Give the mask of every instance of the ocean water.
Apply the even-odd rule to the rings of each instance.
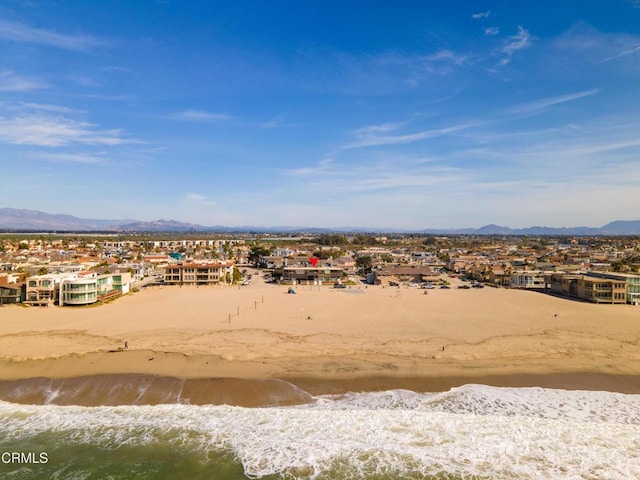
[[[467,384],[444,393],[417,393],[405,390],[312,397],[306,404],[260,408],[184,404],[97,406],[24,405],[0,401],[0,479],[239,479],[254,478],[277,479],[602,479],[621,480],[640,479],[640,396],[607,392],[573,391],[536,388],[502,388]],[[16,452],[23,456],[8,462]]]

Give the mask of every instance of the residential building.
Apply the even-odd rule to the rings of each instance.
[[[379,269],[374,269],[367,277],[367,282],[371,284],[378,285],[391,281],[398,281],[419,283],[426,282],[435,282],[439,281],[439,274],[428,267],[404,266],[396,267],[383,267]]]
[[[12,284],[0,285],[0,307],[4,305],[18,303],[23,300],[23,295],[25,284],[23,283],[14,283]]]
[[[551,292],[558,295],[587,301],[595,303],[600,303],[619,304],[627,302],[626,293],[626,282],[609,278],[599,278],[587,275],[582,275],[559,273],[553,273],[551,276]]]
[[[626,293],[626,302],[632,304],[640,304],[640,275],[612,272],[588,272],[587,276],[595,278],[608,279],[614,280],[625,283]]]
[[[41,305],[47,305],[59,302],[60,284],[64,279],[73,279],[77,278],[77,274],[47,274],[43,275],[37,275],[27,278],[26,297],[25,303]]]
[[[186,263],[166,266],[164,277],[165,284],[172,285],[212,285],[226,282],[227,274],[232,275],[234,264],[231,260],[226,262],[210,263]]]
[[[543,272],[539,271],[535,271],[518,270],[510,274],[509,281],[509,287],[513,288],[534,289],[538,289],[542,290],[546,288],[545,278]]]
[[[281,277],[284,282],[317,284],[324,283],[334,283],[342,279],[344,275],[343,269],[337,267],[321,266],[316,267],[310,266],[287,266],[280,269]]]

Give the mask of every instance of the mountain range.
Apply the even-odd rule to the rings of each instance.
[[[300,232],[317,234],[326,233],[345,233],[349,232],[378,233],[458,234],[481,235],[543,235],[556,236],[560,235],[581,236],[630,235],[640,235],[640,220],[632,221],[617,220],[600,227],[551,227],[535,226],[518,229],[492,224],[477,228],[451,229],[421,229],[417,230],[351,227],[328,228],[280,226],[267,227],[247,226],[230,227],[226,226],[207,226],[170,220],[159,220],[148,222],[131,219],[87,219],[64,214],[52,214],[33,210],[9,208],[0,208],[0,231],[38,231],[45,232],[62,231],[66,232],[77,231],[132,232],[232,232],[244,233],[251,232],[259,233],[278,232],[287,233]]]

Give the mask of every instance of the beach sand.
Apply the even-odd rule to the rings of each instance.
[[[627,305],[597,305],[577,302],[533,292],[492,288],[461,290],[428,290],[355,286],[340,290],[325,286],[296,286],[296,295],[287,294],[287,287],[264,284],[259,280],[245,287],[152,287],[97,307],[0,307],[0,380],[40,377],[59,378],[112,374],[142,374],[193,379],[231,378],[240,379],[286,379],[313,394],[353,390],[408,388],[436,391],[465,383],[613,390],[640,394],[640,308]]]

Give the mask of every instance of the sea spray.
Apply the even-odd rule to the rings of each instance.
[[[92,407],[0,404],[0,448],[4,451],[44,451],[50,462],[38,465],[0,465],[0,472],[11,473],[16,478],[79,478],[261,478],[361,478],[598,479],[624,480],[640,477],[640,395],[527,388],[503,388],[469,385],[443,393],[425,394],[399,390],[381,392],[315,397],[309,404],[286,407],[255,408],[182,405]]]

